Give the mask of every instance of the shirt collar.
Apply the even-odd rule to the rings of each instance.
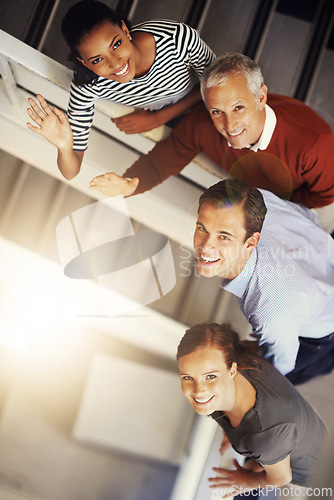
[[[273,109],[266,104],[265,107],[266,116],[263,130],[258,142],[251,146],[252,147],[244,148],[256,152],[259,150],[263,150],[267,149],[271,139],[276,126],[277,120],[276,115]],[[228,142],[229,148],[232,145]]]
[[[253,274],[257,260],[257,247],[252,252],[247,262],[241,272],[234,279],[230,280],[225,279],[221,281],[220,287],[227,291],[231,292],[239,298],[242,297],[246,289]]]
[[[266,116],[264,128],[258,142],[249,149],[255,152],[259,149],[263,150],[267,149],[273,134],[276,125],[277,119],[274,110],[266,104],[265,106]]]

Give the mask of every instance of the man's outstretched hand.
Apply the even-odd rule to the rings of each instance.
[[[129,178],[124,178],[114,173],[107,173],[96,177],[91,180],[90,185],[90,189],[95,189],[107,196],[114,196],[123,195],[124,197],[131,196],[135,191],[137,187],[139,182],[139,178],[127,179]]]

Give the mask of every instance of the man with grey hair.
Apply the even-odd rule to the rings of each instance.
[[[334,137],[330,126],[308,106],[291,97],[269,94],[263,80],[260,68],[253,60],[242,54],[229,54],[217,58],[202,75],[201,89],[204,102],[189,113],[174,129],[169,137],[156,145],[150,153],[142,156],[120,177],[112,173],[107,173],[92,180],[90,187],[110,196],[118,194],[128,196],[149,190],[172,175],[177,175],[200,151],[205,153],[232,177],[240,179],[252,186],[268,190],[283,198],[300,203],[310,208],[328,205],[334,201]]]
[[[264,135],[266,122],[275,120],[275,115],[271,108],[267,105],[267,88],[264,84],[261,71],[257,64],[246,56],[239,54],[231,54],[219,58],[216,64],[210,66],[210,70],[203,72],[201,83],[201,93],[214,125],[220,134],[224,136],[230,146],[235,149],[241,149],[245,148],[255,151],[262,149],[260,142]]]
[[[262,73],[260,67],[251,59],[243,54],[235,53],[221,56],[215,60],[215,63],[211,63],[204,71],[201,77],[201,89],[203,93],[207,87],[223,86],[227,83],[232,74],[235,76],[238,75],[243,75],[246,79],[247,85],[250,92],[257,98],[264,83]]]

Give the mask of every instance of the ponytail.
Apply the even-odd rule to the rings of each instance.
[[[256,342],[241,341],[237,332],[232,328],[230,324],[204,323],[198,324],[187,330],[180,342],[177,351],[177,360],[184,356],[190,354],[200,348],[209,347],[213,347],[218,349],[223,353],[228,370],[231,368],[233,362],[237,363],[239,369],[251,369],[260,371],[260,367],[259,360],[262,358],[258,352],[258,348]]]

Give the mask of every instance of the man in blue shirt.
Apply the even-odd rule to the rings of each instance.
[[[334,240],[317,225],[317,219],[309,209],[281,199],[267,191],[250,187],[235,178],[219,182],[205,191],[199,199],[199,211],[194,240],[198,274],[208,277],[217,276],[222,278],[221,287],[237,296],[240,306],[265,352],[265,356],[293,383],[298,384],[320,374],[329,373],[334,365]]]

